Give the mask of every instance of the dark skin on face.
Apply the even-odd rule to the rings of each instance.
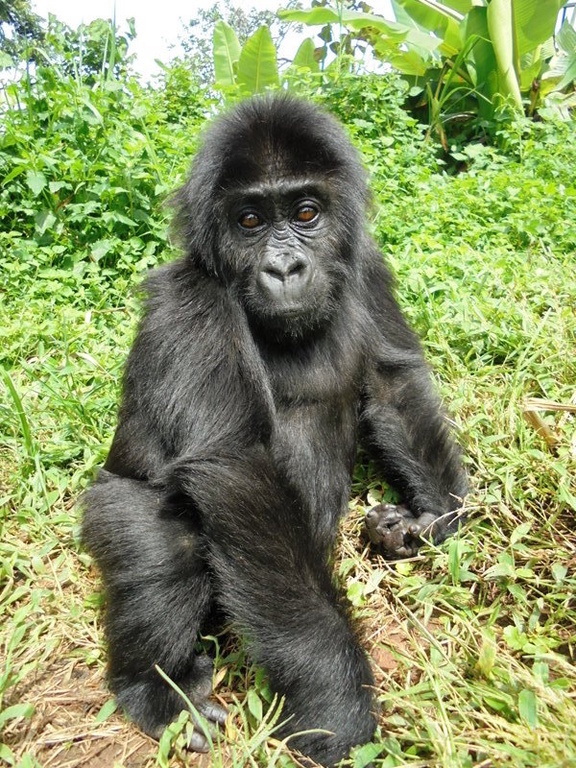
[[[252,265],[256,257],[255,284],[252,288],[262,293],[262,299],[278,311],[295,312],[305,304],[313,289],[310,285],[314,278],[316,267],[315,251],[329,221],[329,215],[326,204],[328,191],[320,181],[315,184],[304,178],[256,185],[247,189],[235,191],[230,197],[230,225],[233,230],[235,223],[238,234],[236,248],[245,254],[245,262]]]
[[[182,259],[152,272],[147,282],[148,302],[127,364],[117,427],[104,469],[84,499],[83,539],[101,570],[107,593],[106,626],[110,687],[133,721],[156,739],[181,710],[183,702],[155,671],[158,665],[190,698],[196,708],[216,729],[227,715],[211,698],[211,661],[195,649],[195,640],[222,614],[244,637],[249,653],[267,672],[271,686],[284,700],[284,724],[276,734],[322,765],[331,766],[373,737],[377,721],[370,665],[333,578],[331,559],[339,519],[346,512],[358,442],[378,463],[385,478],[399,491],[403,503],[378,505],[366,515],[365,534],[373,549],[390,558],[414,555],[426,537],[439,542],[458,527],[466,484],[459,454],[431,382],[419,342],[401,314],[383,258],[366,231],[367,188],[361,162],[338,123],[312,105],[281,96],[247,101],[210,127],[186,184],[174,196],[176,228],[185,251]],[[188,743],[191,750],[206,751],[209,746],[199,726]]]
[[[320,203],[311,197],[302,196],[304,185],[293,185],[289,190],[263,190],[257,195],[247,195],[245,200],[251,199],[239,214],[238,225],[242,242],[240,247],[261,253],[257,276],[257,285],[272,304],[287,309],[294,305],[296,311],[300,303],[306,299],[314,273],[314,242],[322,230],[321,221],[322,215]]]

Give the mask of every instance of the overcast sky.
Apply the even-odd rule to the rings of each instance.
[[[137,54],[136,70],[145,77],[158,70],[153,60],[168,61],[170,57],[169,46],[178,44],[178,35],[182,28],[181,18],[185,22],[196,16],[199,8],[210,7],[215,4],[206,0],[113,0],[32,0],[32,6],[37,14],[46,19],[51,12],[59,19],[74,28],[83,23],[88,23],[96,18],[113,18],[115,10],[117,26],[126,30],[125,19],[135,17],[137,37],[131,45],[130,52]],[[233,4],[247,9],[254,8],[261,10],[276,10],[282,7],[282,0],[233,0]],[[371,4],[375,12],[384,12],[390,5],[389,0],[374,0]],[[315,32],[313,27],[309,31],[310,36],[314,36]],[[304,2],[305,7],[311,4]]]

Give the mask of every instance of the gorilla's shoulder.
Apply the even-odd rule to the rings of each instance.
[[[183,258],[176,261],[153,269],[148,275],[143,284],[144,296],[144,310],[140,325],[140,335],[146,343],[161,348],[170,347],[188,333],[188,345],[195,346],[202,343],[202,339],[209,337],[211,343],[215,343],[219,336],[223,337],[222,330],[230,324],[233,311],[230,305],[231,300],[221,284],[203,270],[190,263],[189,259]]]

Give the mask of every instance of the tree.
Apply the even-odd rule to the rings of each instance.
[[[44,38],[44,31],[42,27],[42,19],[31,10],[31,0],[0,0],[0,66],[10,66],[22,60],[35,60],[34,52],[35,44],[41,42]]]

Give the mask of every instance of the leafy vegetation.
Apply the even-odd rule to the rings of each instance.
[[[18,63],[23,55],[26,55],[32,43],[43,40],[44,34],[40,18],[32,11],[29,0],[12,0],[12,2],[0,2],[0,67],[6,67]]]
[[[451,768],[568,768],[576,763],[575,587],[576,543],[575,343],[576,133],[573,121],[534,122],[522,117],[491,124],[498,146],[456,141],[443,153],[403,105],[410,85],[394,76],[353,75],[335,67],[318,78],[308,69],[292,71],[299,92],[324,104],[344,122],[370,170],[374,195],[372,230],[397,273],[400,300],[423,339],[442,392],[459,427],[473,483],[469,524],[457,537],[408,561],[388,563],[362,549],[358,534],[364,509],[390,494],[373,467],[358,462],[350,514],[343,524],[336,567],[375,665],[382,719],[376,741],[357,750],[352,765],[385,768],[406,765]],[[172,256],[165,199],[182,178],[208,115],[219,106],[182,62],[166,67],[157,88],[140,85],[118,61],[117,30],[94,26],[93,55],[85,67],[71,68],[70,38],[53,23],[49,61],[4,90],[0,129],[0,348],[2,371],[0,410],[1,541],[0,546],[0,683],[2,740],[0,759],[12,766],[183,765],[189,761],[182,748],[186,714],[155,745],[124,722],[104,688],[100,581],[78,542],[78,498],[105,456],[113,430],[121,371],[138,316],[138,286],[147,268]],[[286,766],[292,763],[285,746],[274,740],[274,726],[282,716],[261,671],[248,666],[240,643],[222,636],[202,641],[217,655],[216,680],[220,696],[232,709],[228,731],[218,737],[211,759],[214,765]]]
[[[204,85],[212,85],[214,78],[214,31],[219,22],[223,22],[227,28],[231,29],[240,47],[263,25],[269,30],[277,51],[284,35],[286,24],[281,26],[276,14],[270,11],[258,11],[254,9],[240,7],[232,4],[231,0],[220,0],[206,9],[199,9],[196,17],[192,18],[180,37],[185,59],[198,74]]]
[[[525,100],[529,115],[545,105],[559,109],[574,105],[573,87],[564,96],[559,92],[575,83],[574,52],[574,27],[565,20],[555,49],[553,35],[559,12],[565,0],[473,0],[391,0],[396,20],[392,22],[372,12],[371,7],[347,2],[323,0],[308,10],[288,9],[278,12],[281,19],[322,27],[320,34],[323,46],[317,49],[317,56],[325,62],[330,51],[336,55],[369,45],[375,57],[400,72],[411,86],[412,107],[427,105],[429,124],[439,135],[444,147],[448,146],[449,136],[462,131],[462,123],[470,122],[476,133],[481,125],[485,130],[504,107],[511,110],[510,119],[515,112],[522,112]]]

